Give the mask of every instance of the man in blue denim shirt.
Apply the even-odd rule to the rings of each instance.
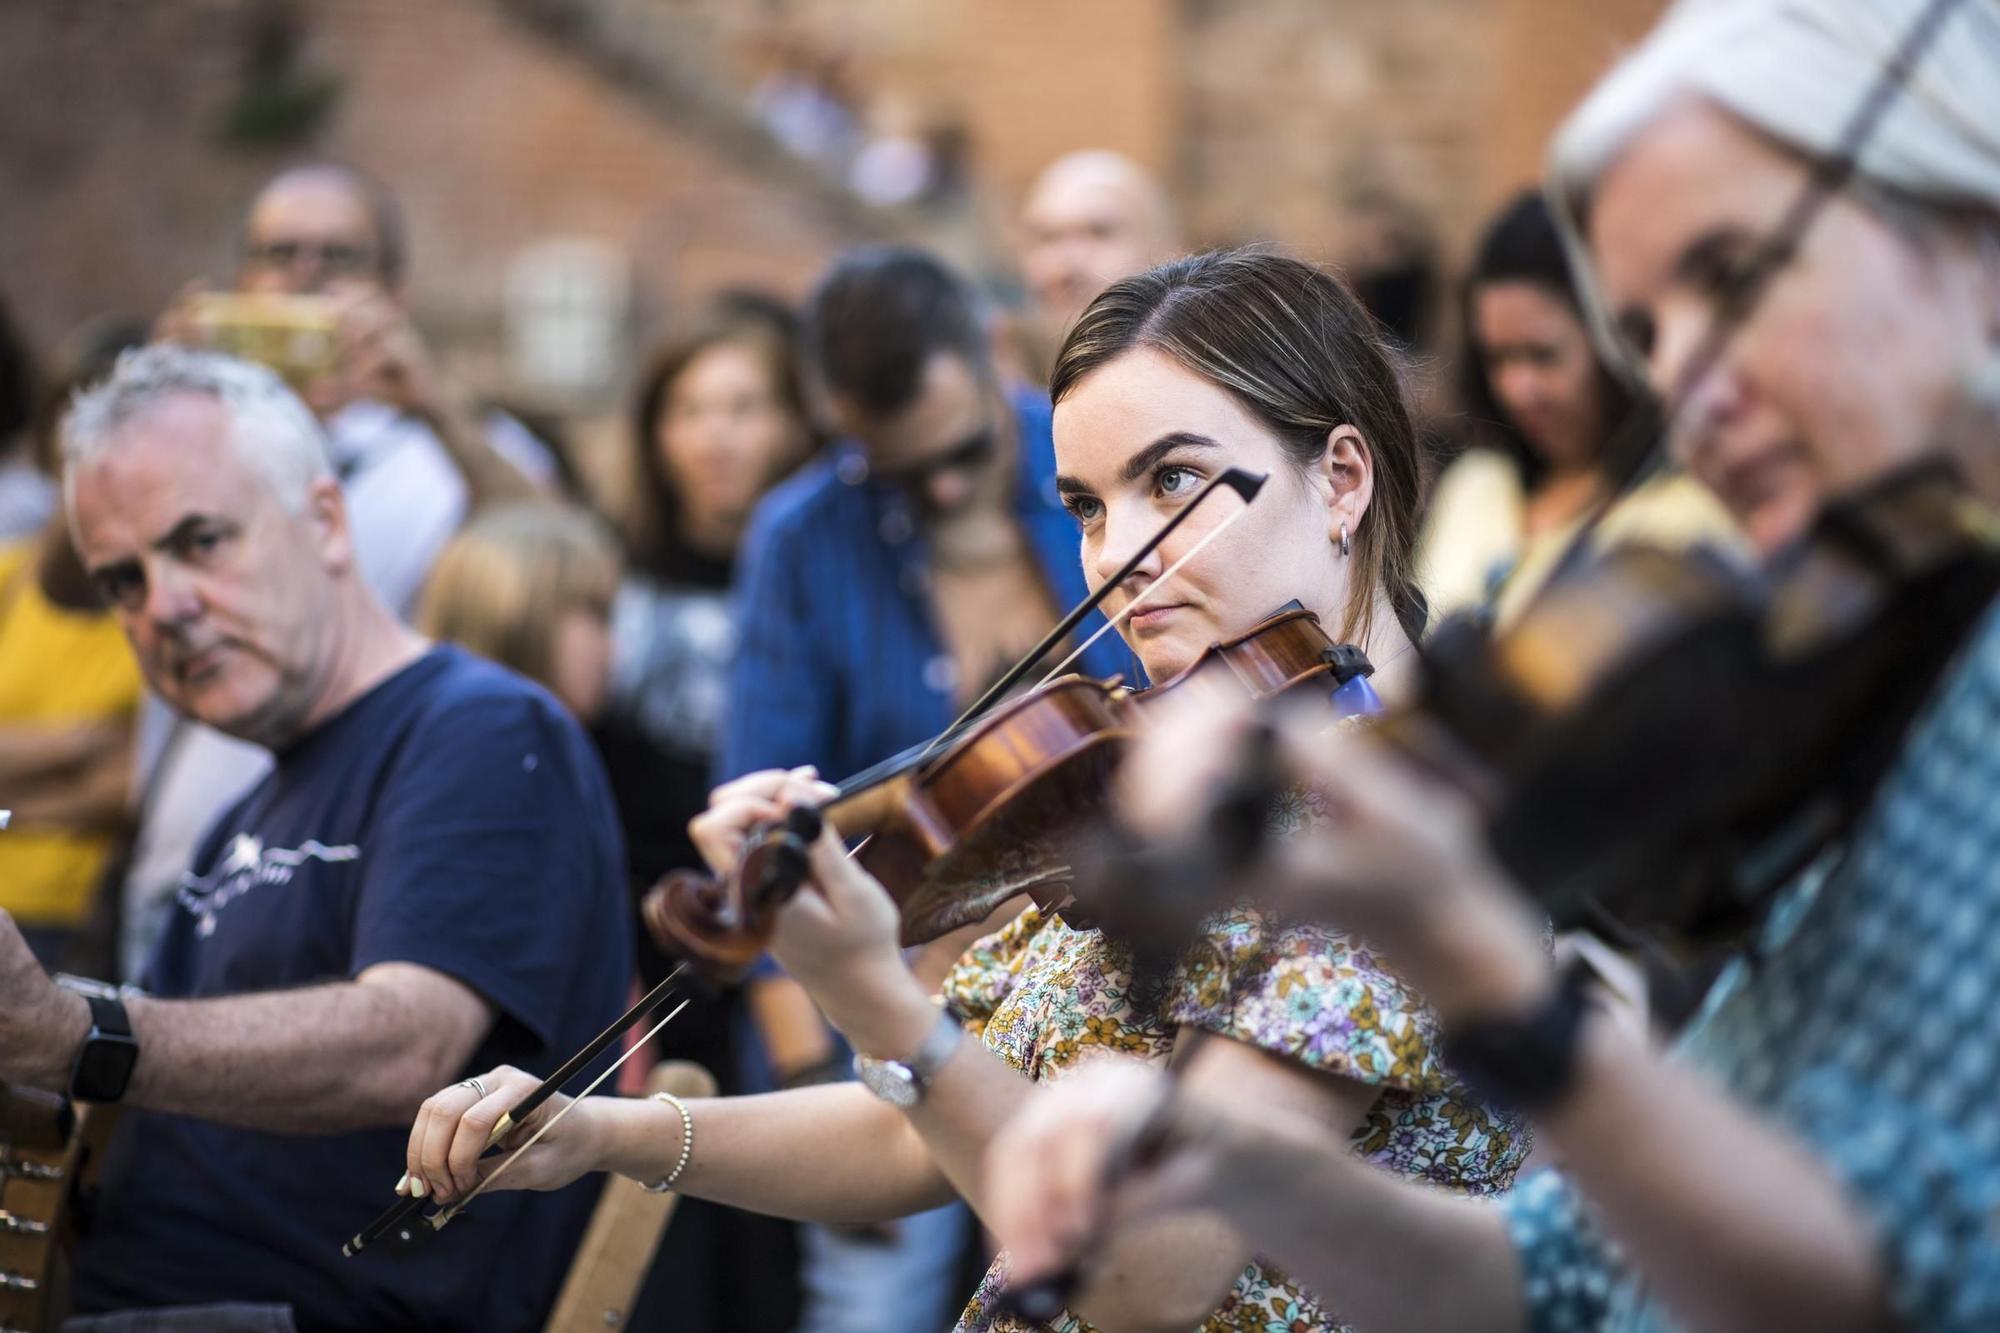
[[[1050,407],[1044,397],[1002,386],[971,292],[937,260],[911,250],[877,249],[845,256],[822,283],[808,314],[807,354],[844,441],[764,499],[745,538],[736,597],[739,642],[716,777],[811,763],[831,779],[842,779],[944,729],[982,688],[1043,636],[1085,593],[1076,530],[1055,496]],[[944,1327],[960,1297],[954,1260],[967,1224],[962,1207],[903,1221],[893,1240],[808,1226],[804,1232],[807,1331]],[[1134,671],[1121,640],[1107,634],[1077,665],[1093,675]]]
[[[811,763],[836,781],[929,737],[1085,595],[1075,528],[1054,494],[1050,406],[1039,394],[1002,388],[969,292],[935,260],[908,250],[869,250],[846,257],[826,279],[809,313],[808,352],[845,440],[764,500],[746,536],[737,599],[740,638],[718,776]],[[1079,664],[1094,675],[1129,670],[1130,654],[1109,634]]]

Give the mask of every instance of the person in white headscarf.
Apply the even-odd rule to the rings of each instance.
[[[1445,1197],[1371,1171],[1301,1118],[1204,1094],[1198,1058],[1169,1104],[1148,1071],[1080,1073],[996,1138],[991,1220],[1023,1277],[1053,1269],[1095,1232],[1193,1207],[1219,1213],[1362,1331],[1934,1330],[1947,1333],[2000,1329],[2000,761],[2000,611],[1990,605],[1959,645],[1850,836],[1778,899],[1756,944],[1724,974],[1671,1054],[1650,1050],[1571,997],[1551,974],[1528,895],[1498,864],[1465,800],[1358,733],[1293,744],[1293,765],[1342,815],[1277,873],[1279,902],[1363,932],[1462,1036],[1486,1083],[1528,1110],[1561,1169],[1536,1176],[1497,1206]],[[1683,383],[1688,365],[1747,269],[1933,0],[1713,0],[1680,5],[1567,121],[1552,151],[1553,192],[1588,271],[1598,325],[1663,394],[1687,390],[1672,441],[1677,458],[1717,493],[1763,553],[1791,543],[1831,499],[1939,454],[1956,462],[1967,508],[1991,517],[2000,488],[2000,0],[1958,0],[1858,156],[1857,175],[1798,238],[1708,372]],[[1220,729],[1159,729],[1143,738],[1120,797],[1138,828],[1169,829],[1216,768],[1198,758]],[[1162,1104],[1148,1166],[1106,1186],[1107,1154]]]

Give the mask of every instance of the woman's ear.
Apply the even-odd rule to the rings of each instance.
[[[1329,537],[1338,544],[1344,526],[1350,539],[1358,529],[1372,499],[1374,473],[1372,452],[1359,430],[1344,423],[1329,432],[1317,470],[1326,486]]]

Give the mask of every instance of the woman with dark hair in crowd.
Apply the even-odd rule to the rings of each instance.
[[[736,548],[758,498],[806,457],[812,442],[792,349],[763,321],[727,317],[671,343],[654,358],[640,386],[631,425],[638,509],[629,528],[627,573],[613,605],[613,681],[599,734],[625,825],[634,884],[647,887],[669,870],[700,863],[685,824],[706,805],[715,736],[726,694],[725,667],[733,644],[727,600]]]
[[[811,851],[811,884],[780,911],[775,952],[860,1054],[861,1082],[691,1103],[585,1101],[522,1156],[501,1185],[546,1189],[590,1170],[613,1169],[693,1195],[793,1217],[839,1222],[898,1217],[961,1195],[978,1211],[989,1195],[977,1169],[986,1143],[1010,1114],[1097,1057],[1165,1064],[1198,1049],[1187,1077],[1250,1102],[1289,1106],[1373,1164],[1469,1196],[1505,1190],[1527,1148],[1514,1122],[1469,1098],[1439,1062],[1428,1011],[1379,960],[1332,931],[1287,925],[1246,907],[1219,912],[1188,959],[1141,985],[1128,955],[1101,932],[1033,907],[971,947],[932,996],[903,963],[894,904],[830,832]],[[1250,520],[1218,533],[1233,501],[1196,509],[1107,601],[1115,614],[1207,537],[1215,539],[1120,628],[1151,679],[1165,680],[1295,600],[1372,658],[1385,694],[1410,678],[1425,613],[1411,569],[1420,463],[1410,419],[1379,328],[1340,282],[1295,259],[1241,252],[1195,256],[1116,283],[1093,302],[1069,334],[1052,382],[1059,493],[1076,521],[1087,579],[1105,581],[1210,479],[1233,466],[1269,475]],[[1152,1231],[1109,1258],[1075,1303],[1083,1316],[1109,1326],[1332,1329],[1337,1321],[1317,1300],[1216,1229],[1198,1221]],[[534,1082],[506,1067],[430,1098],[411,1137],[414,1190],[454,1197],[470,1187],[488,1126]],[[718,789],[692,831],[712,867],[727,870],[748,829],[787,806],[827,797],[809,769],[754,773]],[[961,1329],[1020,1329],[993,1301],[1004,1258],[966,1308]],[[1311,827],[1326,815],[1308,797],[1280,814],[1286,833]],[[565,1102],[559,1097],[523,1122],[532,1131]]]
[[[736,550],[758,499],[808,457],[814,443],[784,308],[770,299],[732,292],[719,300],[712,318],[658,350],[641,379],[629,427],[636,505],[628,520],[626,571],[611,608],[611,680],[594,732],[620,810],[635,901],[670,870],[702,865],[687,825],[706,806],[735,636],[729,602]],[[674,1326],[691,1330],[778,1327],[790,1321],[798,1300],[791,1226],[697,1202],[677,1217],[637,1313],[672,1309]],[[797,1059],[811,1065],[832,1047],[810,1003],[786,1004],[798,987],[784,978],[769,978],[738,991],[701,996],[655,1041],[660,1057],[692,1060],[710,1070],[726,1093],[766,1086],[765,1064],[773,1047],[788,1062],[792,1045],[810,1050]],[[673,966],[642,927],[635,931],[641,983],[653,985]],[[762,1048],[752,1055],[746,1049],[746,1023]]]
[[[1597,353],[1558,229],[1539,191],[1519,195],[1488,225],[1465,283],[1462,317],[1466,340],[1460,362],[1468,448],[1443,473],[1434,488],[1419,553],[1422,585],[1438,613],[1484,608],[1500,623],[1510,618],[1539,587],[1584,518],[1609,495],[1615,462],[1605,454],[1613,432],[1626,428],[1645,442],[1659,426],[1649,403],[1612,371]],[[1639,540],[1679,547],[1699,538],[1732,543],[1732,527],[1718,503],[1690,479],[1671,473],[1623,498],[1595,536],[1600,543]]]

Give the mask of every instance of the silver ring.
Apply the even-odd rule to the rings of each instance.
[[[481,1081],[476,1077],[469,1077],[460,1081],[459,1086],[470,1087],[476,1093],[480,1100],[484,1100],[488,1094]]]

